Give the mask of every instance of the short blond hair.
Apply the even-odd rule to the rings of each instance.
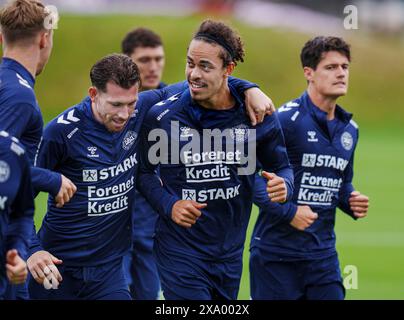
[[[0,23],[2,36],[7,43],[15,43],[24,40],[28,40],[33,38],[40,32],[45,30],[44,22],[49,13],[43,4],[38,0],[13,0],[3,8],[0,13]]]

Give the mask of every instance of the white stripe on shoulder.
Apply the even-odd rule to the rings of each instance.
[[[298,111],[297,110],[291,118],[292,121],[295,121],[298,116],[300,112]]]
[[[357,130],[359,128],[358,124],[353,120],[350,120],[350,124],[356,128]]]
[[[30,89],[32,89],[29,85],[29,84],[23,81],[19,80],[19,83],[24,86]]]
[[[16,74],[17,78],[19,79],[19,83],[24,86],[30,89],[32,89],[27,80],[25,80],[22,76],[17,73]]]
[[[13,141],[10,147],[11,150],[19,156],[20,156],[25,153],[24,149],[15,142]]]
[[[288,107],[299,107],[300,104],[296,102],[292,101],[289,102],[285,105]]]

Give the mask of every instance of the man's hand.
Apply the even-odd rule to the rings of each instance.
[[[349,200],[351,210],[353,211],[355,217],[358,218],[363,218],[367,216],[367,213],[369,205],[369,198],[358,191],[353,191]]]
[[[8,279],[11,284],[21,284],[25,282],[28,274],[26,262],[20,257],[17,250],[13,249],[7,252],[6,257],[6,271]]]
[[[277,202],[282,203],[286,201],[287,199],[287,189],[286,184],[284,179],[280,177],[273,173],[269,173],[263,170],[262,175],[262,176],[268,180],[267,185],[267,191],[268,195],[272,202]]]
[[[77,189],[76,187],[71,180],[67,178],[63,175],[61,175],[62,183],[61,181],[61,186],[58,193],[55,198],[56,206],[56,207],[61,208],[66,203],[70,201]]]
[[[49,288],[57,289],[59,283],[63,280],[61,275],[56,266],[62,264],[63,261],[55,257],[47,251],[37,251],[27,260],[28,268],[30,272],[33,277],[39,284],[43,284],[46,289],[51,289]]]
[[[293,227],[301,231],[302,231],[311,226],[318,217],[317,213],[313,212],[309,206],[303,205],[305,206],[299,206],[297,207],[297,211],[294,217],[290,223]]]
[[[258,88],[251,88],[245,91],[245,102],[246,108],[252,124],[254,127],[258,123],[263,122],[264,116],[273,114],[276,110],[274,105],[271,99],[263,92]]]
[[[189,228],[196,223],[196,221],[201,215],[200,209],[206,208],[207,204],[205,203],[199,203],[192,200],[178,200],[174,205],[172,209],[172,220],[179,225],[183,227]]]

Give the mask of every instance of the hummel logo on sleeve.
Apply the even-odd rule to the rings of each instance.
[[[62,115],[58,118],[57,123],[64,124],[70,124],[72,122],[76,122],[80,121],[80,119],[74,116],[74,110],[70,110],[67,115],[66,120],[64,119],[64,115]]]
[[[156,103],[156,106],[161,106],[165,104],[166,102],[171,101],[171,102],[179,99],[179,95],[181,94],[176,94],[170,97],[166,100],[161,101],[158,103]]]
[[[282,106],[278,109],[278,112],[283,112],[291,110],[293,108],[299,107],[299,104],[295,102],[292,101]]]

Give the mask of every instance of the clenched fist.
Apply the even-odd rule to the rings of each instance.
[[[286,201],[287,199],[287,189],[286,184],[284,178],[278,176],[274,173],[269,173],[263,170],[262,175],[262,176],[268,180],[267,183],[267,192],[269,197],[272,202],[277,202],[282,203]]]
[[[179,225],[188,228],[195,224],[197,219],[201,216],[202,212],[200,210],[206,207],[208,205],[205,203],[199,203],[195,201],[191,200],[178,200],[174,205],[172,209],[172,220]]]
[[[76,187],[71,180],[67,178],[63,175],[61,175],[61,186],[59,191],[55,198],[56,206],[56,207],[61,208],[66,203],[70,201],[77,189]]]
[[[7,277],[10,283],[13,284],[21,284],[25,282],[28,274],[26,262],[20,257],[17,250],[13,249],[7,252],[6,257],[6,269]]]
[[[297,211],[294,217],[290,223],[293,227],[301,231],[302,231],[311,226],[318,217],[317,213],[313,212],[309,206],[303,205],[305,206],[298,206]]]
[[[354,212],[354,216],[357,218],[363,218],[367,216],[367,212],[369,207],[369,198],[358,191],[353,191],[349,200],[351,210]]]

